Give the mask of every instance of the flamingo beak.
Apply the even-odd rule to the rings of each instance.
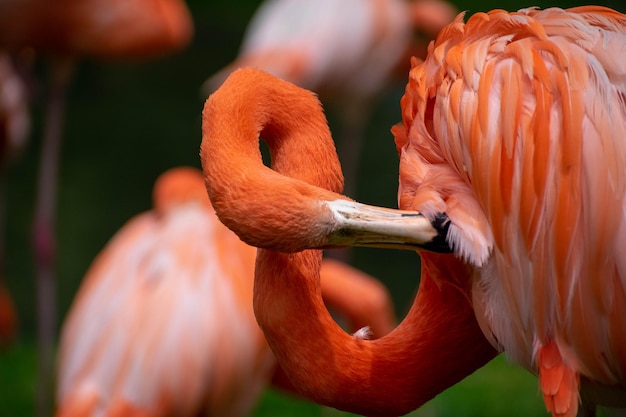
[[[448,229],[450,224],[447,214],[443,213],[431,220],[418,212],[378,207],[347,200],[326,201],[328,209],[333,213],[336,223],[334,230],[328,237],[328,244],[325,248],[353,246],[387,248],[411,250],[424,250],[441,253],[451,253],[452,249],[447,242]]]

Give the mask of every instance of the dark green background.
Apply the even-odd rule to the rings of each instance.
[[[196,0],[188,2],[195,20],[195,37],[192,45],[178,54],[149,62],[123,63],[82,62],[70,89],[65,129],[58,200],[58,291],[59,325],[88,266],[110,237],[132,216],[150,208],[152,182],[164,170],[181,164],[199,167],[200,115],[204,100],[198,88],[206,78],[235,57],[247,22],[260,2],[239,0]],[[33,133],[23,155],[10,170],[8,179],[5,281],[17,304],[20,318],[20,341],[33,343],[35,333],[34,268],[30,247],[30,235],[40,143],[43,105],[39,94],[33,106]],[[399,84],[381,99],[367,129],[356,198],[363,202],[396,207],[397,158],[390,127],[400,119],[399,101],[405,85]],[[400,316],[405,313],[419,281],[419,259],[415,253],[356,249],[353,258],[354,264],[383,280],[391,290]],[[455,6],[470,13],[497,8],[512,10],[529,6],[571,6],[585,4],[563,1],[551,3],[501,2],[491,1],[457,1]],[[626,7],[619,1],[601,2],[624,12]],[[41,74],[39,89],[43,94],[46,86],[43,67],[38,69]],[[330,114],[331,129],[337,124]]]

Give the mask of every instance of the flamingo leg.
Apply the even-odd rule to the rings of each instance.
[[[31,56],[28,52],[20,51],[14,56],[3,52],[0,58],[0,67],[9,66],[10,71],[0,68],[0,72],[4,73],[3,78],[8,76],[7,80],[2,80],[0,90],[8,89],[0,92],[0,96],[8,90],[13,91],[2,98],[0,113],[0,348],[9,346],[16,334],[17,322],[17,316],[13,302],[8,291],[6,273],[7,198],[8,177],[11,164],[15,162],[30,133],[30,119],[28,115],[27,103],[28,99],[27,84],[31,69]],[[19,87],[17,92],[15,88],[7,88],[7,83]],[[4,83],[11,78],[14,78],[13,82]],[[15,83],[18,78],[20,82]]]
[[[56,237],[55,226],[56,202],[59,165],[66,94],[75,63],[70,60],[60,60],[52,65],[50,89],[49,93],[37,188],[35,214],[33,229],[32,243],[36,269],[36,296],[38,320],[37,330],[38,342],[38,383],[37,404],[39,416],[49,416],[52,409],[52,389],[56,324],[56,297],[55,266]]]
[[[5,274],[5,258],[6,244],[5,240],[6,232],[6,207],[7,185],[6,171],[4,166],[0,166],[0,285],[4,284]]]

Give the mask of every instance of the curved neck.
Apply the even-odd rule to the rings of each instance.
[[[451,255],[423,254],[422,277],[417,297],[406,317],[392,333],[380,339],[370,341],[356,338],[345,333],[333,320],[323,304],[319,281],[320,251],[311,250],[289,255],[266,250],[258,250],[254,297],[255,315],[281,366],[304,395],[316,402],[340,409],[369,416],[404,415],[470,374],[493,358],[497,354],[484,337],[475,319],[469,298],[469,281],[462,279],[467,271],[465,266]]]
[[[348,199],[338,193],[343,189],[343,176],[332,138],[321,105],[313,93],[257,70],[241,69],[234,72],[216,92],[210,96],[204,107],[202,128],[203,140],[201,147],[201,158],[208,193],[214,208],[223,223],[231,229],[237,229],[241,239],[252,246],[277,248],[290,252],[306,247],[320,247],[320,242],[310,241],[310,230],[319,230],[331,226],[323,223],[329,215],[311,201]],[[259,145],[259,136],[267,143],[271,154],[272,169],[263,165]],[[246,203],[246,214],[233,210],[233,201]],[[281,240],[280,236],[291,236],[291,242],[304,242],[297,248]],[[314,213],[318,216],[301,216],[303,212]]]
[[[332,140],[320,104],[311,93],[258,71],[247,69],[234,72],[220,89],[207,100],[203,116],[203,139],[201,154],[207,189],[214,207],[221,220],[248,244],[273,250],[258,249],[253,306],[257,320],[283,369],[302,393],[318,403],[370,416],[402,415],[415,408],[480,367],[494,356],[495,352],[484,337],[476,321],[469,298],[469,272],[463,264],[451,255],[423,254],[421,287],[414,304],[404,321],[389,335],[373,341],[357,339],[344,332],[332,319],[323,303],[320,286],[321,250],[298,250],[318,246],[333,221],[321,208],[320,201],[341,198],[342,175]],[[259,135],[269,144],[274,172],[262,164],[258,141]]]

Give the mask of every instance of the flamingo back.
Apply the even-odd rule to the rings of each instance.
[[[547,404],[556,416],[576,412],[579,375],[608,386],[626,382],[626,259],[621,252],[626,240],[626,66],[621,58],[626,50],[626,16],[604,7],[589,6],[569,9],[525,9],[511,14],[500,10],[472,15],[465,24],[461,15],[441,32],[424,63],[413,67],[402,103],[404,123],[393,128],[401,159],[399,199],[401,207],[417,209],[431,215],[446,211],[451,222],[448,238],[457,253],[475,267],[474,307],[486,336],[513,359],[539,374]],[[558,382],[571,396],[556,393]]]
[[[252,289],[255,249],[246,245],[220,223],[213,213],[199,172],[181,169],[163,175],[179,175],[176,181],[160,179],[155,190],[156,206],[163,207],[163,195],[179,202],[160,210],[143,213],[130,220],[107,245],[91,266],[63,327],[59,358],[58,395],[58,416],[91,415],[96,412],[139,416],[196,415],[200,412],[217,416],[242,416],[254,405],[273,368],[274,360],[256,323],[252,310]],[[180,177],[193,180],[185,186]],[[180,196],[194,196],[186,201]]]
[[[253,17],[246,31],[239,55],[236,61],[207,81],[211,89],[217,88],[235,68],[247,66],[258,67],[278,77],[305,88],[319,92],[341,95],[347,93],[356,96],[364,97],[377,93],[385,86],[392,70],[408,49],[411,38],[411,19],[407,4],[402,1],[372,0],[347,0],[338,2],[331,0],[302,1],[298,0],[270,0],[264,2]]]

